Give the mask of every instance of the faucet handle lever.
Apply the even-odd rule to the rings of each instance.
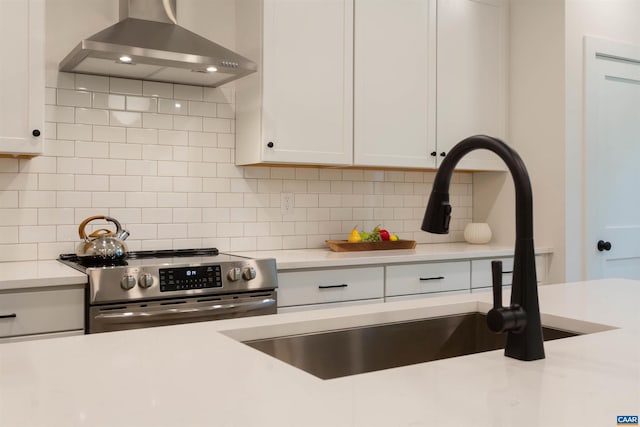
[[[503,307],[502,302],[502,261],[492,261],[492,279],[493,301],[493,308],[487,314],[487,324],[490,330],[497,333],[501,333],[510,331],[517,333],[522,332],[526,324],[526,314],[523,308],[516,304],[507,307]]]
[[[497,261],[495,260],[491,262],[492,276],[493,300],[493,309],[499,309],[503,308],[502,303],[502,261]]]

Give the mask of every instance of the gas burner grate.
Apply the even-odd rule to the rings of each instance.
[[[161,258],[166,257],[186,257],[209,256],[215,256],[219,254],[218,248],[199,248],[197,249],[156,250],[144,251],[137,251],[128,253],[127,259]]]

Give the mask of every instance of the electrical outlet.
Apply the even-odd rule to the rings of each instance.
[[[294,197],[293,193],[281,193],[281,214],[284,215],[292,214],[293,210]]]

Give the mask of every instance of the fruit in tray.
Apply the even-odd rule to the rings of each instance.
[[[388,230],[380,228],[380,225],[378,225],[370,232],[363,231],[361,232],[358,231],[357,226],[353,228],[349,237],[347,240],[351,243],[367,242],[390,241],[398,241],[399,237],[395,234],[391,234]]]

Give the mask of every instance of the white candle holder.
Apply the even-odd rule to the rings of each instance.
[[[492,233],[490,228],[487,223],[468,223],[464,230],[464,238],[468,243],[475,244],[484,244],[489,243],[492,237]]]

